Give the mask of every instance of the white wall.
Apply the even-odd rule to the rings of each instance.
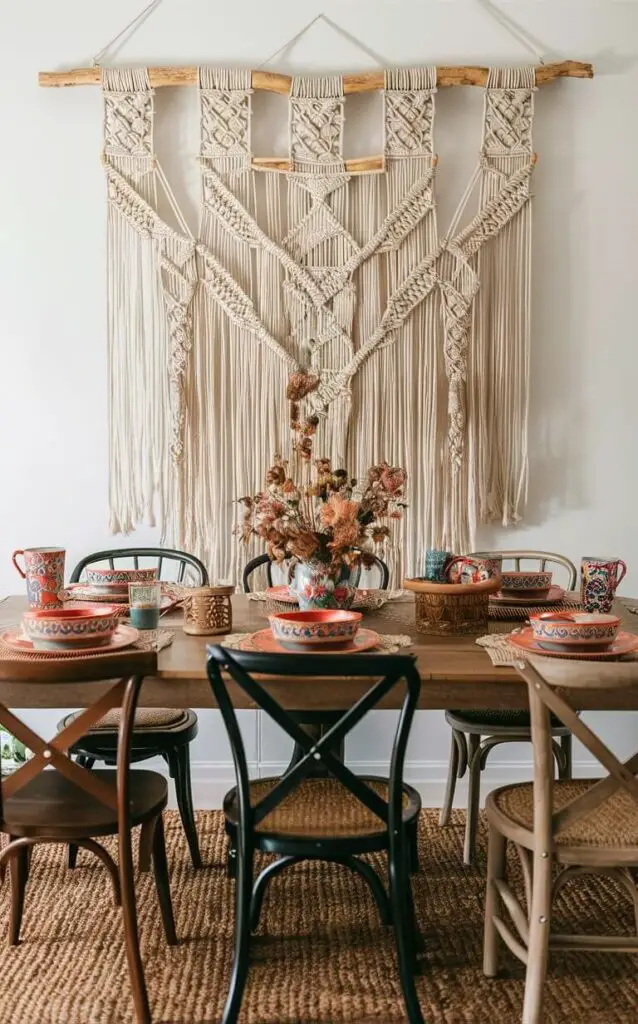
[[[564,80],[537,93],[535,201],[530,500],[526,520],[517,531],[484,530],[480,546],[525,546],[559,550],[577,561],[583,553],[619,554],[631,565],[623,592],[638,594],[637,488],[633,457],[638,421],[635,299],[638,283],[635,242],[638,232],[638,139],[635,97],[638,90],[638,7],[634,2],[541,0],[512,4],[501,0],[501,6],[536,38],[549,59],[568,57],[593,61],[598,75],[592,82]],[[69,567],[85,552],[112,544],[107,528],[107,479],[105,313],[105,200],[100,158],[101,109],[99,89],[40,90],[37,70],[82,65],[137,12],[142,0],[120,0],[88,5],[80,0],[3,4],[0,41],[0,342],[3,351],[0,378],[0,594],[21,589],[7,556],[16,547],[56,543],[67,546]],[[284,71],[353,70],[375,67],[374,54],[385,64],[528,62],[526,51],[474,3],[457,0],[244,0],[224,5],[195,0],[166,0],[116,58],[126,63],[224,63],[256,67],[322,9],[326,15],[366,46],[368,54],[321,22],[271,67]],[[439,224],[443,229],[471,171],[480,135],[481,92],[470,88],[438,92]],[[163,90],[158,96],[158,152],[192,223],[197,126],[195,90]],[[448,738],[439,713],[420,714],[411,745],[410,776],[436,801],[445,772]],[[214,801],[230,776],[227,749],[214,712],[206,712],[194,753],[196,791],[201,802]],[[348,754],[358,766],[378,767],[389,746],[389,717],[379,715],[353,738]],[[254,767],[265,771],[286,761],[287,747],[246,713],[246,731]],[[497,751],[487,775],[495,782],[529,772],[528,748]],[[604,732],[629,750],[636,718],[606,715]],[[254,139],[263,154],[286,152],[282,122],[276,131],[255,128]],[[157,539],[156,531],[145,525],[130,540],[144,544]],[[369,137],[355,151],[378,152],[379,141]],[[363,112],[360,98],[347,101],[347,116]]]

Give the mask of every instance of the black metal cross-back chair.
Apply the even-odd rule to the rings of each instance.
[[[289,865],[308,858],[340,863],[366,879],[377,902],[382,922],[394,926],[401,983],[410,1024],[423,1022],[413,979],[420,942],[411,891],[407,829],[420,811],[420,797],[402,782],[406,748],[421,685],[413,657],[402,655],[335,655],[321,660],[321,676],[360,679],[359,695],[319,741],[308,735],[274,695],[293,694],[303,701],[303,678],[317,675],[317,656],[300,654],[257,654],[210,646],[207,673],[227,730],[235,769],[236,785],[226,796],[223,809],[234,826],[237,852],[235,948],[231,980],[221,1024],[236,1024],[249,969],[251,931],[257,927],[264,891],[269,881]],[[405,682],[405,691],[392,754],[389,780],[357,777],[333,752],[333,747],[394,688]],[[304,755],[280,778],[250,780],[245,750],[230,692],[237,687],[268,715],[303,749]],[[375,870],[359,856],[376,851],[388,851],[389,894]],[[253,885],[253,864],[255,851],[278,854],[280,858],[266,867]],[[312,773],[317,762],[322,762],[327,773],[320,778]],[[253,674],[278,677],[272,683],[254,678]]]
[[[451,748],[446,791],[439,824],[445,827],[449,822],[457,779],[468,773],[468,797],[464,847],[464,862],[470,866],[476,860],[476,837],[480,799],[480,776],[485,767],[489,754],[496,746],[509,742],[532,742],[530,714],[527,710],[447,710],[444,717],[452,730]],[[565,571],[567,590],[574,591],[577,580],[577,570],[573,563],[563,555],[550,552],[527,550],[473,552],[467,557],[502,558],[504,570],[513,564],[514,571],[528,570],[545,571],[548,566],[555,566]],[[552,719],[553,749],[560,779],[570,779],[572,774],[572,736],[570,730],[557,719]]]
[[[251,578],[254,572],[265,565],[266,576],[268,587],[273,587],[272,566],[272,561],[268,554],[261,554],[249,561],[246,565],[243,572],[242,581],[244,593],[251,593]],[[387,590],[389,583],[389,571],[387,565],[382,559],[376,556],[372,556],[374,564],[374,569],[379,571],[380,579],[380,584],[378,589]]]
[[[198,718],[191,709],[139,708],[135,717],[131,762],[140,762],[160,755],[167,763],[170,775],[174,781],[178,806],[194,869],[203,867],[195,823],[191,781],[189,746],[198,734]],[[156,561],[159,580],[168,565],[174,565],[176,570],[174,582],[183,583],[189,569],[195,586],[207,586],[209,581],[207,569],[198,558],[188,553],[166,548],[123,548],[96,552],[81,559],[71,573],[70,582],[78,583],[86,566],[106,562],[111,569],[118,562],[132,563],[132,568],[140,568],[140,561]],[[111,713],[74,744],[72,751],[81,765],[91,769],[97,760],[110,765],[115,763],[118,739],[119,711]],[[150,862],[148,849],[140,846],[140,868],[147,871]],[[77,859],[77,847],[70,845],[69,850],[69,867],[74,867]],[[59,730],[69,724],[80,712],[65,717],[59,724]]]

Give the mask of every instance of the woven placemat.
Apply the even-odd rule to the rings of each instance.
[[[512,633],[495,633],[478,637],[475,642],[485,649],[493,665],[504,667],[513,667],[515,663],[527,659],[531,653],[535,657],[552,657],[552,655],[545,655],[541,652],[528,652],[508,642]],[[619,655],[616,659],[609,658],[602,653],[598,659],[593,655],[586,660],[615,661],[638,661],[636,654]],[[569,660],[581,660],[574,657]],[[518,629],[511,632],[519,632]]]
[[[576,611],[582,610],[582,603],[575,597],[574,600],[563,600],[554,603],[535,606],[507,605],[490,602],[488,615],[490,619],[517,621],[526,621],[530,615],[542,614],[546,612],[565,610]]]
[[[380,644],[370,652],[361,652],[362,654],[369,653],[394,653],[399,650],[406,647],[411,646],[413,642],[410,636],[401,634],[395,635],[379,634]],[[231,634],[223,638],[222,644],[225,648],[232,649],[239,649],[242,642],[256,634],[252,633],[245,633],[239,633]],[[255,652],[260,649],[254,647]]]
[[[61,652],[54,657],[50,654],[36,651],[26,652],[14,650],[0,639],[0,660],[7,661],[38,662],[42,661],[55,662],[63,660],[105,658],[112,656],[118,656],[128,649],[152,651],[158,652],[172,643],[176,632],[165,629],[157,629],[140,632],[138,639],[128,647],[123,647],[115,651],[104,651],[87,654],[79,650]],[[18,624],[14,627],[9,626],[5,628],[19,628]]]
[[[400,589],[384,591],[377,589],[362,589],[355,598],[350,610],[363,612],[378,610],[389,602],[412,601],[412,596],[409,591]],[[264,603],[266,614],[283,613],[297,610],[298,606],[297,602],[285,601],[279,601],[275,599],[266,591],[254,591],[247,595],[249,600]]]

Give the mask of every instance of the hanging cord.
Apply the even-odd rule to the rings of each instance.
[[[485,13],[500,24],[510,35],[524,46],[528,52],[535,56],[541,65],[545,63],[544,55],[539,50],[535,42],[529,34],[522,28],[507,14],[490,0],[477,0],[478,5],[483,9]]]
[[[116,42],[122,39],[130,30],[129,39],[155,11],[161,4],[163,0],[152,0],[149,4],[137,15],[119,32],[100,49],[94,56],[91,63],[93,67],[98,66],[101,60]]]
[[[388,62],[370,49],[356,38],[326,16],[324,12],[320,12],[293,36],[285,42],[259,65],[259,70],[271,62],[276,57],[293,46],[302,37],[318,22],[323,22],[333,31],[357,47],[380,66]]]

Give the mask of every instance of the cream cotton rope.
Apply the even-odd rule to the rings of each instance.
[[[482,145],[477,166],[446,235],[438,235],[434,194],[437,163],[434,147],[436,68],[388,69],[383,93],[384,169],[379,173],[347,172],[343,154],[344,99],[342,78],[330,75],[294,77],[289,102],[289,171],[257,170],[251,164],[252,91],[249,70],[201,67],[199,74],[201,201],[198,236],[191,234],[153,150],[154,106],[146,70],[103,70],[105,161],[109,200],[108,258],[111,526],[127,532],[142,520],[160,523],[164,539],[201,556],[215,578],[237,578],[249,552],[233,539],[237,497],[258,490],[275,453],[292,457],[286,390],[290,376],[303,370],[317,382],[301,401],[301,414],[320,417],[313,449],[359,476],[380,459],[407,467],[410,512],[394,529],[386,555],[393,582],[418,569],[425,546],[470,547],[478,520],[516,521],[526,495],[529,349],[533,68],[491,70],[485,93]],[[160,194],[170,207],[173,228],[157,212]],[[475,192],[479,208],[464,227],[463,217]]]

